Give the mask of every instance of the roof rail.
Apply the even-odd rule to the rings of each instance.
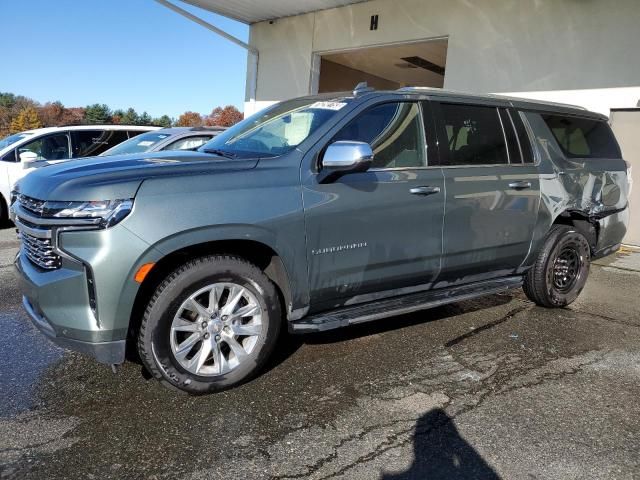
[[[461,95],[479,98],[491,98],[511,101],[526,102],[539,105],[544,105],[564,107],[588,111],[585,107],[577,105],[559,102],[558,102],[507,95],[488,93],[471,93],[434,87],[412,86],[398,88],[397,91],[403,91],[407,92],[416,91],[429,91],[446,94],[452,94]]]

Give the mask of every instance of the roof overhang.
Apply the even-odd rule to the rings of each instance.
[[[184,2],[223,16],[231,18],[247,24],[251,24],[263,21],[270,20],[323,10],[362,2],[368,0],[232,0],[183,0]]]

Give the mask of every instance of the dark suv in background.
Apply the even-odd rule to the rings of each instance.
[[[25,308],[42,332],[60,345],[93,354],[101,363],[123,363],[127,344],[135,345],[146,368],[164,384],[193,393],[212,392],[235,385],[254,375],[270,356],[283,327],[294,333],[325,330],[404,313],[523,286],[528,297],[543,307],[563,307],[574,301],[586,283],[591,259],[616,251],[627,229],[628,169],[604,116],[575,107],[493,96],[478,96],[420,88],[376,92],[362,87],[351,93],[299,98],[275,105],[226,130],[196,152],[166,152],[72,162],[34,172],[19,183],[12,207],[23,244],[15,263],[22,279]]]

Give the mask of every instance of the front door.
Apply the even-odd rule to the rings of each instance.
[[[371,299],[374,292],[379,296],[401,293],[405,287],[427,288],[439,273],[442,248],[442,229],[444,206],[444,184],[441,168],[429,166],[428,150],[425,129],[421,113],[422,107],[418,102],[387,102],[370,107],[355,117],[326,144],[340,140],[364,141],[370,144],[374,153],[373,165],[367,172],[347,174],[329,184],[318,184],[316,174],[304,180],[303,191],[307,236],[307,250],[311,303],[314,310]]]
[[[437,118],[441,158],[447,196],[444,227],[443,263],[437,286],[465,283],[517,273],[529,250],[537,218],[540,199],[539,175],[532,159],[530,143],[517,112],[494,106],[442,103],[435,108]]]

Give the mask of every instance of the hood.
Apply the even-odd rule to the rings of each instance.
[[[142,181],[146,179],[165,176],[183,176],[216,174],[228,171],[251,169],[257,165],[258,159],[230,159],[200,152],[180,151],[144,153],[109,157],[92,157],[69,161],[36,169],[18,182],[19,193],[41,200],[75,201],[120,199],[133,198]]]

